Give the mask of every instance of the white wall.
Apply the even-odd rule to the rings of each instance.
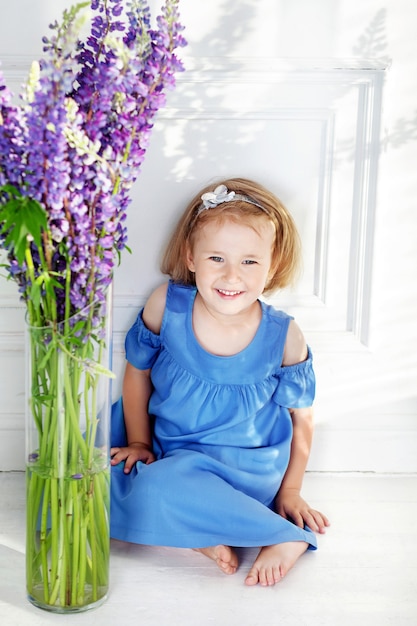
[[[252,176],[273,187],[294,213],[303,236],[305,252],[305,274],[296,292],[282,294],[276,302],[296,315],[315,353],[317,377],[316,436],[309,469],[324,471],[417,471],[417,406],[416,402],[417,340],[416,315],[417,233],[414,203],[417,196],[416,158],[417,112],[416,102],[417,48],[414,27],[417,11],[413,0],[233,0],[212,0],[208,3],[179,0],[189,46],[182,53],[187,69],[158,119],[147,158],[134,192],[129,217],[131,255],[125,254],[115,279],[115,369],[119,377],[114,392],[119,393],[123,361],[123,337],[138,308],[155,285],[163,280],[158,271],[159,252],[185,201],[208,180],[223,174]],[[0,469],[16,469],[24,467],[24,389],[23,312],[12,284],[0,282]],[[17,0],[4,11],[0,26],[0,55],[5,73],[15,88],[21,83],[31,59],[39,56],[44,26],[72,3],[65,0],[46,1]],[[381,141],[379,147],[372,133],[381,113]],[[367,132],[365,144],[359,149],[357,130],[361,124]],[[153,0],[150,4],[154,15],[161,1]],[[353,309],[353,333],[349,322]],[[324,220],[326,228],[316,227]]]

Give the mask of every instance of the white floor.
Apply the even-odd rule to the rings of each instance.
[[[240,550],[241,566],[235,576],[225,576],[205,557],[189,550],[145,547],[113,542],[111,562],[111,591],[105,605],[88,612],[75,615],[54,615],[34,607],[26,600],[24,576],[24,475],[20,473],[0,473],[0,626],[40,626],[54,624],[85,626],[131,624],[137,626],[259,626],[267,624],[289,626],[417,626],[417,475],[306,474],[304,496],[332,519],[332,526],[324,537],[319,538],[319,550],[305,554],[282,582],[271,588],[247,588],[242,581],[257,551],[252,549]]]

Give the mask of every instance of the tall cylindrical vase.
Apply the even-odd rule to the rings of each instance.
[[[26,477],[27,499],[26,574],[28,599],[36,606],[56,613],[79,612],[97,606],[105,600],[108,591],[109,569],[109,486],[110,467],[109,446],[109,421],[111,401],[111,343],[112,319],[111,294],[110,289],[106,300],[95,302],[64,322],[42,326],[29,325],[27,329],[27,370]]]

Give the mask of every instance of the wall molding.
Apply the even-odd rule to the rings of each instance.
[[[368,344],[370,339],[370,330],[371,296],[376,205],[377,197],[378,162],[380,151],[381,117],[383,86],[384,76],[382,72],[372,72],[361,81],[359,88],[358,120],[356,140],[355,174],[354,187],[350,260],[349,290],[348,327],[363,343]]]
[[[195,58],[186,61],[187,71],[177,79],[179,88],[189,86],[209,83],[212,89],[214,85],[263,84],[304,85],[316,90],[320,87],[335,85],[346,90],[353,89],[357,91],[358,101],[357,108],[353,113],[355,124],[354,172],[351,191],[352,195],[348,287],[348,298],[345,329],[367,346],[370,342],[371,293],[378,165],[380,150],[380,130],[384,75],[390,64],[388,59],[295,59]],[[231,110],[200,98],[200,103],[189,107],[178,106],[176,102],[160,112],[160,119],[205,120],[313,120],[321,123],[320,188],[317,200],[316,249],[314,277],[314,294],[326,304],[328,294],[329,242],[329,223],[333,211],[338,209],[331,204],[332,181],[335,162],[335,138],[334,131],[338,113],[334,106],[320,107],[309,101],[285,107],[279,105],[255,106],[239,100]]]
[[[389,64],[385,59],[303,59],[195,58],[187,57],[185,63],[187,71],[177,77],[177,89],[168,100],[167,107],[158,112],[158,123],[168,120],[212,120],[315,121],[319,126],[321,137],[318,157],[320,176],[320,184],[316,205],[317,212],[313,294],[306,294],[305,303],[313,296],[326,305],[329,294],[328,274],[331,261],[329,254],[330,220],[337,207],[332,205],[332,189],[335,164],[335,127],[339,112],[332,102],[320,102],[320,90],[334,85],[343,90],[354,89],[358,94],[357,110],[352,113],[356,127],[352,195],[347,310],[344,330],[351,333],[365,345],[369,344],[370,334],[371,291],[380,127],[384,73]],[[239,85],[247,85],[250,92],[255,84],[259,90],[262,85],[282,85],[282,92],[302,86],[313,91],[311,100],[293,98],[292,103],[282,104],[279,99],[261,105],[255,101],[235,100],[231,106],[216,102],[216,98],[189,98],[189,91],[199,90],[198,94],[219,87],[222,93]],[[2,70],[7,83],[22,83],[26,78],[32,59],[23,55],[6,55],[2,60]],[[142,300],[141,294],[131,295],[115,294],[115,318],[120,327]],[[8,296],[0,296],[0,309],[12,307]],[[11,335],[9,343],[4,339],[3,345],[13,345],[17,338]],[[116,334],[123,331],[116,326]]]

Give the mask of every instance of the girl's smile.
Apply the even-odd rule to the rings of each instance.
[[[225,297],[232,297],[240,295],[243,292],[239,291],[227,291],[222,289],[218,289],[219,294]]]

